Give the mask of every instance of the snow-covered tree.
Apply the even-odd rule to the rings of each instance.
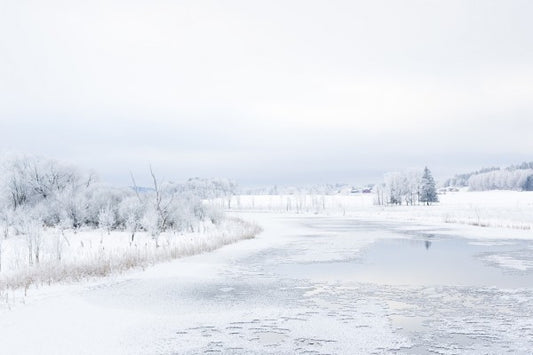
[[[9,205],[14,209],[27,205],[33,206],[43,200],[53,199],[57,193],[80,184],[86,183],[85,178],[76,168],[51,159],[47,159],[35,156],[19,156],[15,155],[7,158],[2,162],[2,168],[3,172],[2,176],[1,187],[2,192],[8,196]]]
[[[389,204],[393,204],[402,205],[402,197],[404,193],[404,181],[403,174],[398,172],[390,173],[385,175],[385,185],[386,189],[385,189]]]
[[[521,191],[530,189],[531,176],[533,176],[533,169],[504,169],[502,170],[496,170],[480,174],[473,175],[469,178],[468,183],[470,190],[476,191],[493,190],[512,190]]]
[[[402,205],[400,204],[412,205],[417,204],[419,200],[419,188],[421,176],[420,172],[412,170],[401,172],[394,172],[385,174],[383,183],[379,184],[375,187],[376,199],[376,204],[393,204]]]
[[[427,191],[426,198],[429,196],[431,202],[437,199],[435,184],[430,172],[426,169],[423,176],[419,170],[409,170],[401,172],[395,172],[384,174],[384,182],[374,186],[375,198],[375,203],[379,205],[389,204],[398,205],[406,204],[407,205],[415,205],[421,202],[428,202],[422,199],[422,192]]]
[[[17,233],[23,236],[28,250],[28,264],[33,265],[34,263],[39,264],[40,260],[40,253],[42,241],[42,235],[43,223],[37,211],[29,210],[27,207],[18,209],[13,223]]]
[[[148,206],[141,220],[141,224],[144,230],[150,233],[156,244],[156,246],[159,246],[159,238],[162,231],[161,228],[160,215],[152,206]]]
[[[115,214],[110,206],[108,205],[101,209],[98,215],[98,227],[107,232],[109,235],[115,223]]]
[[[418,170],[410,170],[405,173],[404,182],[405,186],[404,191],[404,199],[407,205],[414,205],[419,202],[420,194],[421,175]]]
[[[457,175],[445,182],[443,186],[460,187],[467,186],[474,191],[497,190],[509,190],[524,191],[533,190],[533,177],[530,179],[533,174],[533,162],[522,162],[524,163],[509,166],[505,168],[495,167],[485,168],[469,173]]]
[[[71,229],[75,232],[82,227],[100,228],[109,234],[114,229],[128,230],[131,234],[132,242],[138,230],[149,232],[157,242],[160,234],[167,231],[197,231],[204,221],[218,222],[222,218],[219,212],[204,202],[205,199],[221,198],[228,199],[228,206],[237,186],[229,180],[217,179],[191,179],[183,183],[160,182],[150,167],[153,188],[138,188],[133,180],[134,188],[120,188],[98,182],[92,174],[85,173],[69,165],[41,157],[15,155],[0,160],[0,218],[5,240],[11,228],[26,236],[31,261],[38,260],[40,234],[35,232],[39,229],[28,222],[34,219],[40,228],[58,228],[58,243],[68,242],[64,231]]]
[[[434,202],[438,202],[438,199],[435,182],[429,169],[425,166],[424,172],[421,178],[420,183],[420,202],[426,203],[428,205]]]
[[[141,222],[144,213],[146,208],[145,204],[142,200],[139,195],[124,198],[121,202],[118,211],[119,221],[126,229],[131,235],[131,241],[133,242],[135,237],[135,233],[142,227]]]
[[[533,172],[532,174],[528,176],[524,185],[524,190],[527,191],[533,191]]]

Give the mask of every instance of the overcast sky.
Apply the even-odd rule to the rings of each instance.
[[[149,161],[163,178],[179,180],[191,176],[224,176],[246,184],[337,182],[374,182],[385,171],[428,165],[438,177],[485,166],[506,165],[533,158],[533,1],[449,1],[248,1],[76,0],[54,1],[0,0],[0,150],[42,154],[94,169],[107,181],[128,185],[131,170],[144,182]]]

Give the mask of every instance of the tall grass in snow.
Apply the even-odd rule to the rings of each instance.
[[[216,225],[206,226],[203,233],[193,233],[179,234],[170,232],[160,234],[157,245],[150,233],[139,233],[132,242],[129,233],[123,232],[113,232],[109,234],[96,231],[79,232],[68,236],[69,243],[62,251],[62,257],[58,259],[57,250],[51,245],[43,245],[41,253],[42,259],[39,264],[28,265],[23,243],[16,244],[14,239],[10,240],[9,253],[4,256],[5,271],[0,274],[0,293],[10,290],[19,289],[65,281],[75,281],[118,273],[136,267],[144,267],[157,263],[213,250],[240,240],[252,238],[262,230],[259,226],[236,218],[227,218]]]

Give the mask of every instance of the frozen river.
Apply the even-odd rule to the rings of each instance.
[[[403,231],[396,225],[340,218],[296,217],[258,214],[249,216],[264,226],[265,231],[255,239],[228,246],[214,252],[180,260],[54,297],[47,297],[7,313],[0,321],[2,344],[23,353],[36,351],[59,353],[123,353],[132,354],[231,353],[245,354],[282,353],[322,354],[389,353],[421,354],[490,353],[532,353],[533,342],[533,275],[531,271],[533,243],[519,240],[484,241],[444,235],[419,228]]]

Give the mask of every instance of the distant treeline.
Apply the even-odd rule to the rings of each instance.
[[[334,184],[313,184],[293,186],[279,186],[277,185],[265,187],[249,188],[241,188],[239,193],[243,195],[336,195],[340,194],[347,195],[356,192],[362,192],[367,189],[369,192],[373,185],[369,185],[360,188],[356,188],[351,185],[343,183],[336,183]]]
[[[455,175],[454,177],[445,181],[443,187],[468,187],[472,190],[478,191],[491,190],[506,190],[529,191],[533,191],[533,161],[505,167],[507,168],[492,167],[483,169],[469,173]]]

